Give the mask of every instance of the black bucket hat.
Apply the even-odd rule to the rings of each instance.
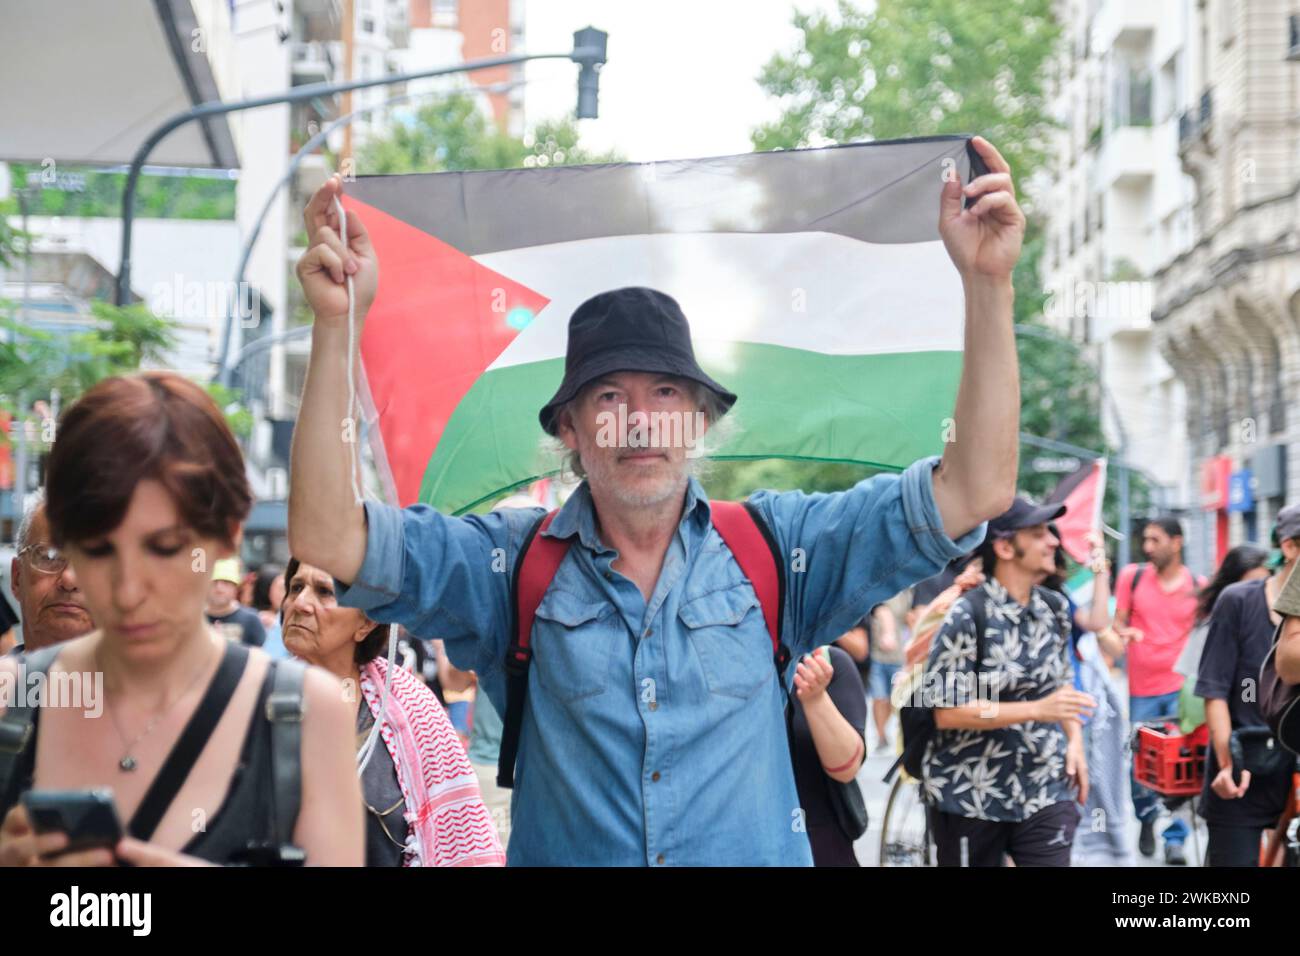
[[[569,321],[564,378],[557,392],[538,414],[542,428],[553,437],[558,433],[556,418],[559,408],[576,396],[585,385],[604,375],[619,371],[656,372],[687,378],[708,387],[721,399],[724,413],[738,398],[705,374],[695,359],[688,322],[676,300],[664,293],[647,287],[625,287],[596,295],[583,302],[574,312]]]

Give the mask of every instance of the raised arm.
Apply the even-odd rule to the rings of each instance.
[[[290,553],[348,583],[354,580],[366,554],[367,527],[363,507],[355,501],[350,473],[350,442],[359,441],[359,423],[348,420],[347,395],[348,362],[358,358],[348,354],[348,294],[346,280],[350,275],[354,285],[358,343],[361,322],[373,301],[377,287],[378,268],[375,253],[359,216],[347,216],[348,246],[342,244],[334,201],[342,192],[342,181],[336,174],[317,191],[303,213],[310,247],[297,266],[297,274],[314,317],[311,352],[300,409],[292,439],[288,526]]]
[[[818,758],[824,771],[835,780],[846,783],[854,779],[865,757],[865,732],[866,714],[865,691],[855,668],[841,656],[837,665],[823,658],[819,649],[798,663],[794,679],[794,689],[803,708]]]
[[[1006,510],[1014,497],[1017,473],[1020,400],[1018,361],[1014,336],[1012,271],[1020,254],[1026,220],[1016,201],[1009,165],[989,141],[974,136],[972,143],[990,171],[963,188],[958,180],[944,181],[940,204],[940,232],[948,253],[961,275],[965,299],[964,360],[950,435],[940,467],[934,472],[934,494],[947,536],[955,539]],[[962,209],[963,199],[973,200],[971,207]]]

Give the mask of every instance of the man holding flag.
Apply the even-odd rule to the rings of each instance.
[[[698,368],[686,319],[674,299],[653,289],[627,288],[599,294],[580,305],[570,319],[564,380],[539,415],[542,427],[575,453],[586,478],[541,535],[573,543],[536,610],[508,858],[514,865],[811,865],[785,736],[784,690],[772,676],[771,646],[755,590],[715,528],[710,507],[681,443],[646,446],[601,441],[603,423],[623,405],[628,417],[705,415],[711,426],[738,398]],[[837,494],[756,493],[751,499],[781,554],[789,557],[782,634],[796,656],[835,639],[876,605],[982,541],[985,521],[1005,510],[1015,494],[1020,390],[1012,323],[1012,273],[1025,232],[1008,165],[992,145],[977,137],[971,142],[990,172],[966,184],[946,176],[941,187],[939,235],[962,280],[965,302],[965,361],[944,457],[918,460],[899,476],[877,476]],[[339,601],[414,632],[442,636],[453,664],[474,671],[500,711],[505,709],[503,667],[512,627],[511,570],[539,510],[512,509],[456,519],[421,504],[401,509],[377,503],[356,504],[339,424],[347,419],[349,277],[359,320],[375,297],[379,266],[361,217],[349,214],[344,238],[332,205],[343,185],[334,177],[310,201],[305,214],[311,244],[297,271],[315,318],[312,353],[293,445],[289,529],[291,551],[339,579]]]

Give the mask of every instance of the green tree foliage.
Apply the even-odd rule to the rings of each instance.
[[[85,185],[79,192],[63,188],[41,188],[42,167],[13,163],[10,170],[15,184],[26,184],[32,191],[27,213],[33,216],[99,217],[120,218],[126,174],[99,171],[89,167],[58,166],[59,174],[72,177]],[[143,175],[138,181],[134,213],[139,218],[189,219],[196,220],[231,220],[235,218],[236,180],[216,177]]]
[[[1003,152],[1020,184],[1043,163],[1053,124],[1043,86],[1061,34],[1049,0],[1010,0],[1001,4],[972,4],[951,0],[879,0],[871,13],[849,0],[840,0],[836,11],[792,14],[799,35],[792,50],[774,55],[762,69],[758,84],[782,104],[779,118],[752,131],[755,149],[795,148],[836,143],[969,132],[984,135]],[[1041,226],[1031,212],[1024,252],[1014,274],[1016,323],[1040,333],[1017,337],[1022,369],[1022,431],[1104,452],[1097,373],[1068,341],[1054,338],[1042,317],[1046,297],[1038,268],[1042,250]],[[720,491],[744,493],[747,485],[825,489],[870,473],[841,463],[719,463],[713,480]],[[1032,471],[1031,462],[1040,452],[1026,445],[1021,454],[1021,488],[1031,493],[1044,494],[1063,476]]]
[[[68,333],[45,330],[18,323],[11,315],[0,318],[5,341],[0,342],[0,396],[5,396],[11,407],[20,394],[29,399],[46,398],[56,389],[66,404],[103,378],[136,370],[143,363],[160,363],[176,342],[168,320],[154,315],[143,305],[119,307],[96,301],[91,307],[95,326],[87,331]]]
[[[170,322],[153,314],[142,304],[120,307],[101,302],[91,303],[92,329],[71,333],[38,329],[13,319],[13,303],[0,303],[6,314],[0,314],[0,407],[18,417],[26,415],[35,400],[49,401],[56,390],[63,408],[103,378],[135,372],[143,366],[161,366],[177,343]],[[242,439],[251,435],[253,424],[251,413],[238,402],[236,394],[218,384],[204,386],[223,411],[232,431]]]
[[[620,161],[615,154],[595,154],[581,147],[576,122],[568,118],[541,122],[524,138],[513,137],[501,131],[478,107],[473,93],[454,93],[422,105],[412,120],[395,122],[387,135],[371,139],[359,150],[357,172],[364,175],[510,168]]]
[[[840,0],[836,14],[795,12],[792,21],[801,34],[793,52],[775,54],[761,70],[759,84],[782,103],[780,118],[755,130],[751,138],[757,149],[790,148],[856,141],[970,132],[980,134],[996,144],[1019,176],[1042,165],[1052,125],[1044,90],[1047,67],[1061,37],[1049,0],[1015,0],[983,4],[949,0],[879,0],[871,14],[849,0]]]
[[[252,413],[241,404],[239,392],[215,382],[207,382],[204,387],[222,411],[233,433],[242,440],[247,440],[252,434],[255,422]]]

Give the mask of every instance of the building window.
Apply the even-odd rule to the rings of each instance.
[[[1286,430],[1286,405],[1282,379],[1282,364],[1280,352],[1275,341],[1271,354],[1271,373],[1270,380],[1272,384],[1268,413],[1270,434],[1278,434]]]
[[[433,9],[433,25],[439,27],[454,27],[458,25],[458,10],[459,0],[434,0]]]

